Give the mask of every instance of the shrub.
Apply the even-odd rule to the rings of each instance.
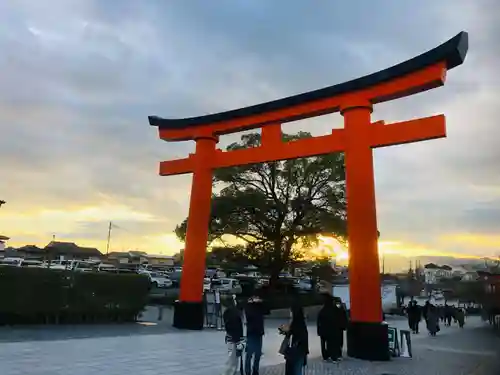
[[[130,274],[87,273],[36,268],[0,267],[0,324],[76,323],[87,322],[112,322],[133,321],[144,308],[147,302],[149,287],[149,280],[145,276]]]

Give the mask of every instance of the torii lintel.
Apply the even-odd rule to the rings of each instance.
[[[307,138],[289,142],[281,142],[281,136],[273,139],[262,137],[262,146],[258,147],[231,151],[215,150],[212,160],[206,160],[207,155],[203,155],[206,167],[215,169],[241,165],[262,163],[274,161],[316,156],[332,153],[345,151],[346,147],[345,140],[345,129],[334,129],[330,135]],[[445,118],[444,114],[430,117],[395,123],[385,125],[382,121],[371,124],[367,130],[372,141],[371,147],[376,148],[434,139],[446,136]],[[191,153],[188,158],[160,162],[159,175],[166,176],[184,174],[194,172],[196,158],[201,157]],[[274,125],[263,129],[277,129],[281,132],[278,126]]]
[[[437,47],[431,50],[399,64],[381,71],[349,81],[317,90],[252,106],[224,112],[196,117],[177,119],[166,119],[156,116],[149,116],[150,125],[158,127],[160,138],[169,141],[191,140],[202,137],[227,134],[261,127],[269,124],[284,123],[335,112],[339,112],[341,106],[353,96],[362,97],[374,104],[392,100],[407,96],[438,87],[444,84],[447,70],[452,69],[462,64],[468,51],[468,33],[461,32],[454,37]]]

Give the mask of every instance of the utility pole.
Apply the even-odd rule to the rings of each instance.
[[[111,237],[112,223],[110,220],[108,230],[107,244],[106,251],[106,255],[110,254],[109,253],[110,241]]]
[[[383,255],[382,258],[382,274],[385,275],[385,255]]]

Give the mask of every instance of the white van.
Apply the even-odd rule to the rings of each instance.
[[[240,294],[242,293],[242,289],[241,285],[237,279],[227,278],[217,278],[211,280],[211,285],[212,289],[216,289],[221,291],[222,292],[226,292],[232,294]]]

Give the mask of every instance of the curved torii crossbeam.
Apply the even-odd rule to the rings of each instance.
[[[202,295],[211,201],[213,169],[241,165],[314,156],[337,152],[345,152],[349,256],[349,270],[351,317],[348,333],[348,354],[354,357],[373,360],[388,359],[387,325],[382,324],[382,314],[377,235],[377,228],[372,148],[388,146],[446,137],[445,115],[439,115],[390,124],[381,121],[372,124],[371,113],[375,104],[408,96],[444,85],[447,71],[462,64],[468,51],[468,33],[462,32],[443,44],[425,53],[387,69],[353,80],[321,89],[257,105],[209,115],[180,119],[165,119],[155,116],[149,116],[150,125],[159,127],[159,138],[168,141],[195,140],[197,150],[186,159],[160,162],[160,176],[193,173],[180,299],[175,308],[174,327],[188,329],[203,329]],[[344,128],[332,130],[332,134],[289,142],[282,141],[280,124],[340,111],[344,119]],[[261,147],[225,152],[216,148],[218,136],[262,127]]]

